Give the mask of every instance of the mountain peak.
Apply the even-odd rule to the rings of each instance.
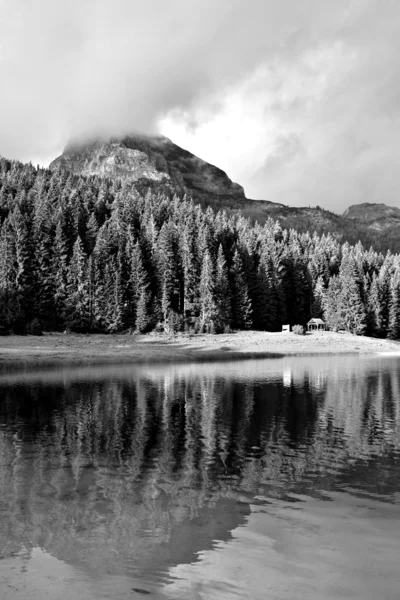
[[[120,137],[103,138],[99,137],[86,140],[72,140],[66,147],[62,155],[49,164],[51,169],[61,166],[75,173],[89,176],[94,175],[110,178],[116,177],[137,182],[147,187],[157,185],[182,195],[186,193],[196,199],[212,196],[242,200],[246,199],[243,188],[230,180],[224,171],[210,164],[175,144],[167,137],[160,135],[149,136],[140,134],[133,134]]]

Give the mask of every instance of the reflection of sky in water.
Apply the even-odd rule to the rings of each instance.
[[[230,573],[238,557],[262,580],[263,552],[270,557],[269,567],[278,578],[282,564],[275,561],[297,550],[290,560],[299,562],[302,550],[313,553],[320,536],[329,546],[327,524],[337,510],[335,525],[345,533],[356,522],[366,541],[372,541],[371,515],[378,515],[375,534],[382,551],[394,541],[384,525],[398,515],[400,444],[400,361],[394,358],[302,357],[262,361],[147,367],[113,366],[1,373],[0,380],[0,564],[0,583],[4,581],[4,561],[27,561],[32,566],[42,555],[70,569],[74,566],[89,582],[117,578],[120,592],[133,580],[137,589],[150,589],[168,581],[168,593],[184,594],[187,578],[194,582],[208,563],[220,555],[225,575],[218,581],[218,571],[208,565],[209,577],[215,577],[214,598],[235,592],[246,598],[245,588],[229,589]],[[304,519],[309,509],[318,517],[312,528]],[[352,497],[365,507],[364,514],[358,516]],[[195,587],[201,598],[210,582]],[[336,552],[347,553],[344,545],[337,543]],[[285,531],[275,527],[283,518]],[[346,511],[353,511],[353,518],[347,522]],[[254,560],[250,568],[245,549]],[[287,510],[298,516],[288,521]],[[22,559],[21,549],[31,557]],[[96,591],[106,595],[106,586]],[[45,567],[35,570],[43,574]]]

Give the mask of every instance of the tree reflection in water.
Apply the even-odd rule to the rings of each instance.
[[[356,494],[378,494],[388,503],[399,488],[400,408],[400,372],[389,360],[373,365],[370,361],[349,358],[309,362],[302,360],[148,368],[113,367],[1,374],[0,381],[0,546],[2,556],[39,547],[59,559],[96,574],[128,574],[162,581],[169,566],[195,561],[199,551],[211,548],[219,540],[229,540],[232,529],[246,522],[251,503],[262,502],[261,498],[288,498],[293,492],[317,497],[326,491],[351,488]]]

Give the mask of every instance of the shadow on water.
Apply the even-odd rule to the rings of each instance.
[[[0,554],[5,561],[16,555],[42,556],[38,550],[97,579],[125,577],[140,583],[130,588],[140,594],[171,582],[171,569],[178,565],[195,563],[204,552],[232,539],[232,531],[246,524],[253,508],[278,501],[297,503],[304,497],[325,501],[331,492],[346,491],[357,497],[379,498],[384,503],[396,503],[400,486],[400,374],[398,359],[324,358],[319,360],[306,358],[166,366],[125,366],[79,367],[4,373],[0,376]]]
[[[146,351],[141,355],[136,355],[132,358],[128,353],[119,355],[113,350],[109,353],[93,353],[93,356],[77,353],[76,355],[59,353],[55,350],[53,354],[43,354],[39,352],[36,357],[20,355],[22,356],[7,354],[1,356],[0,367],[0,376],[15,372],[21,372],[35,370],[63,369],[65,364],[69,364],[69,368],[79,368],[103,366],[107,368],[113,365],[117,368],[124,364],[128,369],[135,365],[162,365],[194,363],[199,364],[209,364],[217,362],[222,362],[283,359],[285,354],[270,351],[260,352],[241,351],[226,347],[221,347],[214,350],[204,350],[188,344],[180,344],[176,346],[179,352],[174,352],[174,348],[170,353],[161,352],[160,355],[147,353],[148,348],[164,350],[172,347],[169,341],[146,341]],[[312,352],[307,356],[314,356]],[[352,357],[355,353],[349,353]],[[320,356],[316,352],[315,356]]]

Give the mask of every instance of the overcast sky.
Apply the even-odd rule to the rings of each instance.
[[[61,152],[69,138],[96,133],[162,132],[180,145],[227,171],[230,177],[244,186],[247,196],[293,205],[319,205],[341,212],[351,204],[366,201],[400,206],[399,184],[400,88],[400,2],[394,0],[63,0],[0,0],[0,155],[45,164]]]

